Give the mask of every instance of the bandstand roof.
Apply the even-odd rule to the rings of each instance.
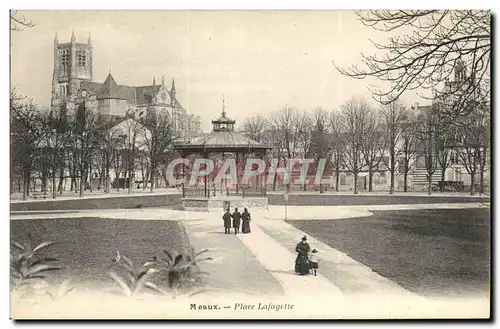
[[[249,152],[260,151],[260,152],[274,148],[271,146],[262,144],[258,142],[248,138],[242,134],[234,131],[235,120],[230,119],[226,115],[224,103],[223,106],[222,116],[216,120],[212,120],[213,128],[211,132],[191,139],[191,140],[174,145],[174,149],[185,152]]]
[[[189,143],[178,144],[173,147],[177,150],[186,151],[194,151],[198,152],[202,151],[215,152],[230,152],[245,151],[249,152],[256,151],[262,151],[273,148],[270,146],[261,144],[244,136],[240,133],[228,131],[211,131],[213,132],[194,138]]]

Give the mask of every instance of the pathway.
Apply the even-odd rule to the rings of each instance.
[[[295,275],[293,268],[295,257],[294,247],[304,233],[283,221],[284,217],[284,206],[270,206],[268,211],[256,210],[252,211],[252,234],[224,236],[221,215],[217,213],[205,212],[187,212],[158,208],[131,209],[123,210],[118,209],[44,213],[36,214],[32,212],[28,215],[19,214],[10,216],[13,219],[100,217],[136,220],[177,220],[183,222],[194,248],[198,250],[209,249],[214,261],[203,264],[202,269],[210,273],[207,279],[209,288],[243,292],[255,295],[283,295],[295,297],[314,294],[321,294],[330,300],[340,300],[354,296],[375,294],[387,298],[391,296],[409,300],[422,299],[374,272],[369,268],[346,255],[311,237],[308,238],[311,245],[321,251],[321,267],[317,277],[302,277]],[[370,210],[393,210],[447,208],[454,209],[488,207],[481,203],[466,203],[462,204],[427,204],[360,206],[287,206],[287,219],[336,219],[371,216]]]

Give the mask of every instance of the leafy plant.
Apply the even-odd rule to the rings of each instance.
[[[11,289],[30,288],[34,289],[38,286],[46,284],[45,279],[47,272],[60,269],[61,268],[53,263],[59,261],[51,257],[42,258],[39,254],[44,249],[55,244],[55,242],[50,241],[46,241],[34,246],[31,235],[29,235],[27,241],[24,245],[16,241],[11,242],[11,246],[19,253],[13,253],[11,249],[10,265],[11,271]]]
[[[114,261],[118,264],[125,270],[125,278],[118,275],[116,272],[112,271],[107,274],[119,285],[121,294],[130,297],[138,295],[144,288],[148,288],[161,294],[165,294],[167,293],[150,280],[153,274],[159,271],[153,267],[154,263],[155,262],[147,261],[140,267],[135,267],[131,260],[127,257],[117,252],[117,257]]]
[[[63,298],[76,288],[70,287],[69,284],[70,280],[66,278],[61,284],[55,292],[56,293],[51,293],[50,291],[46,291],[46,293],[53,301],[59,300]]]
[[[166,250],[162,250],[166,257],[158,258],[154,257],[153,262],[156,268],[161,272],[166,272],[167,283],[169,288],[173,289],[185,287],[192,283],[200,280],[200,274],[208,274],[199,270],[198,263],[203,261],[212,260],[211,257],[200,258],[202,254],[208,252],[208,250],[204,250],[195,254],[194,257],[184,254],[178,254],[174,257],[171,253]]]

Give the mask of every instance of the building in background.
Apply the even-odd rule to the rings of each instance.
[[[166,111],[171,118],[173,130],[180,134],[187,132],[193,133],[201,132],[200,117],[188,113],[177,99],[175,83],[173,78],[169,89],[166,85],[164,78],[157,84],[154,76],[151,85],[135,86],[119,85],[110,72],[103,83],[93,81],[93,65],[92,44],[90,34],[87,43],[78,43],[73,30],[71,41],[66,43],[59,43],[56,33],[54,41],[54,66],[52,84],[51,111],[64,116],[75,116],[77,109],[83,104],[86,110],[96,111],[102,120],[125,117],[128,111],[146,108],[153,108],[157,111]]]

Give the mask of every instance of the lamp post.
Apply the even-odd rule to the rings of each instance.
[[[289,195],[287,191],[284,195],[285,205],[285,222],[287,219],[287,204],[289,199]]]

